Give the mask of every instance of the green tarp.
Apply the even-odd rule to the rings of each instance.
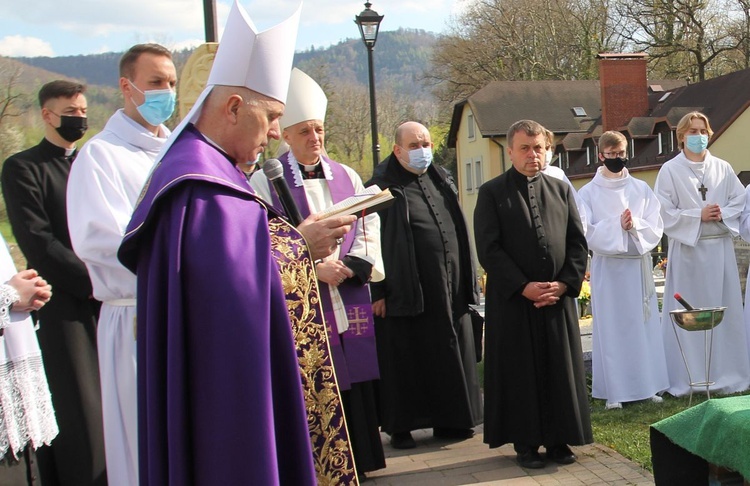
[[[720,466],[739,472],[746,479],[750,479],[750,396],[735,397],[710,400],[653,424],[653,427],[669,438],[675,444],[715,465]]]

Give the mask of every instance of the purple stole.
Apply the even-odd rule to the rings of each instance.
[[[379,371],[370,294],[368,284],[360,285],[348,279],[337,287],[343,301],[349,324],[348,330],[341,334],[336,330],[335,318],[328,284],[319,281],[321,300],[329,336],[329,340],[339,387],[343,390],[351,389],[351,384],[379,379]],[[326,181],[334,204],[353,195],[355,191],[348,174],[340,164],[324,157],[331,169],[333,180]],[[292,195],[303,218],[310,215],[304,187],[296,187],[292,172],[289,168],[288,153],[278,157],[284,167],[284,175]],[[345,235],[339,251],[340,258],[348,254],[355,240],[357,224],[364,224],[363,219],[358,219],[350,232]],[[274,191],[271,191],[274,199],[273,204],[278,208],[282,207]]]

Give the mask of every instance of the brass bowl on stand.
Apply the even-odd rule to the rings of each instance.
[[[713,343],[713,336],[714,328],[722,322],[723,317],[726,307],[715,307],[713,308],[698,308],[690,310],[676,310],[670,311],[670,315],[672,322],[676,340],[685,365],[688,377],[688,382],[690,391],[689,406],[692,404],[693,389],[699,387],[705,387],[707,398],[710,399],[710,387],[716,383],[710,379],[711,362]],[[700,381],[695,381],[692,376],[690,368],[677,331],[677,326],[686,331],[704,331],[704,346],[705,372],[704,379]]]
[[[721,323],[726,307],[713,307],[711,308],[698,308],[691,310],[676,310],[670,311],[673,322],[686,331],[692,331],[709,330]]]

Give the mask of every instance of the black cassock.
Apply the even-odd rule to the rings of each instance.
[[[37,453],[43,483],[53,485],[104,485],[106,481],[100,386],[96,339],[96,326],[99,303],[90,299],[92,287],[85,265],[73,252],[67,227],[66,198],[67,181],[73,157],[65,157],[65,150],[44,139],[36,146],[12,156],[5,161],[0,179],[9,219],[16,239],[30,267],[36,270],[53,286],[53,298],[36,314],[40,328],[37,333],[60,432],[49,447],[41,447]]]
[[[587,246],[571,189],[566,183],[542,174],[531,180],[512,169],[483,185],[480,189],[474,214],[475,236],[479,260],[486,272],[485,413],[484,441],[492,448],[508,443],[520,443],[528,445],[582,445],[593,441],[577,314],[574,301],[580,290],[587,263]],[[557,304],[537,309],[521,294],[526,283],[534,281],[563,281],[569,288]]]
[[[375,322],[381,380],[379,385],[382,429],[389,433],[434,427],[468,429],[482,422],[482,412],[471,323],[467,305],[477,302],[476,280],[466,225],[455,194],[455,186],[442,168],[431,166],[426,173],[418,176],[405,170],[392,155],[378,166],[371,182],[391,190],[395,198],[394,204],[380,213],[382,250],[386,276],[385,282],[371,284],[373,299],[386,298],[386,319],[376,318]]]

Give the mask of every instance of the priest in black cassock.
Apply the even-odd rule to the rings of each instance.
[[[56,80],[44,85],[38,93],[45,133],[44,139],[36,146],[12,156],[5,161],[0,178],[8,215],[14,235],[29,265],[43,275],[53,287],[53,298],[37,314],[39,329],[37,333],[60,432],[50,446],[41,447],[37,452],[41,477],[44,485],[106,485],[106,477],[99,374],[96,339],[98,303],[92,299],[92,286],[85,265],[73,252],[67,225],[66,204],[67,177],[76,154],[76,142],[82,138],[87,128],[85,86],[64,80]]]
[[[593,442],[577,314],[574,301],[579,293],[587,264],[587,246],[572,190],[568,184],[539,172],[545,157],[545,128],[533,121],[523,120],[512,125],[508,132],[508,153],[513,165],[509,170],[484,184],[480,189],[474,214],[475,238],[479,260],[486,272],[485,412],[484,441],[492,448],[508,443],[514,443],[518,462],[522,467],[543,468],[546,460],[537,451],[540,446],[545,446],[547,460],[569,465],[577,458],[567,445],[581,445]]]
[[[428,129],[417,122],[407,122],[397,128],[393,153],[377,166],[369,185],[376,184],[382,189],[389,188],[395,199],[394,205],[380,212],[382,252],[386,277],[384,281],[371,284],[380,376],[381,429],[391,436],[391,445],[396,448],[411,448],[416,446],[411,430],[432,427],[434,436],[450,439],[464,439],[473,436],[472,428],[482,422],[482,411],[469,306],[478,302],[478,288],[466,223],[458,203],[456,187],[447,171],[432,164],[432,143]]]

